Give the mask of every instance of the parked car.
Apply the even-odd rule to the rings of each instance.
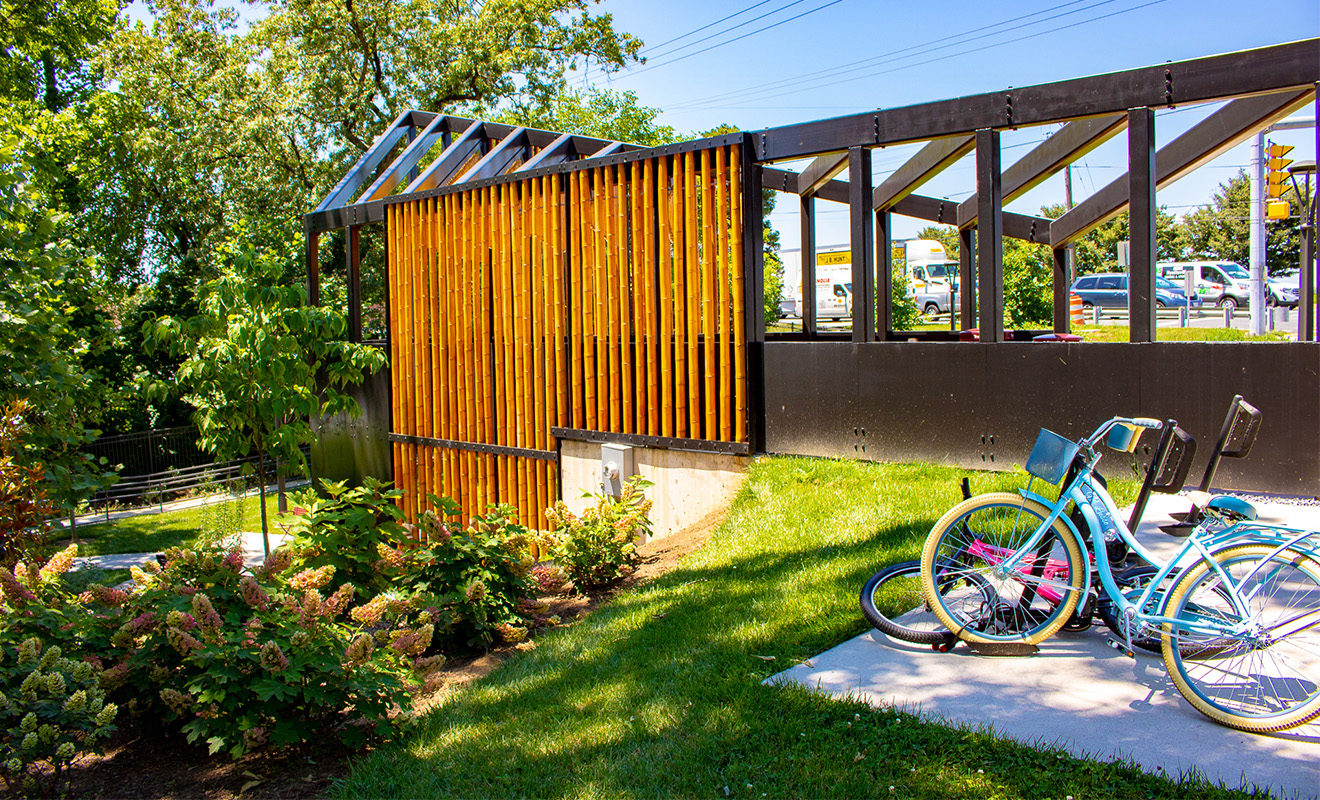
[[[1266,286],[1266,305],[1297,307],[1299,300],[1299,275],[1296,271],[1292,273],[1273,277],[1268,280]]]
[[[1128,308],[1128,274],[1113,273],[1084,276],[1075,281],[1070,291],[1081,298],[1084,307],[1097,306],[1103,308]],[[1177,284],[1163,278],[1157,278],[1155,287],[1156,303],[1157,308],[1174,308],[1187,307],[1198,309],[1202,307],[1202,301],[1199,296],[1193,295],[1190,306],[1187,298]]]
[[[1250,274],[1245,268],[1234,262],[1197,261],[1193,262],[1162,262],[1157,265],[1158,275],[1171,280],[1180,287],[1186,286],[1186,272],[1192,271],[1194,291],[1204,302],[1235,309],[1249,306],[1250,290],[1249,286]]]

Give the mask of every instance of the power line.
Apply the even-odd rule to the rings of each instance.
[[[644,49],[643,51],[650,49],[659,48],[686,38],[692,35],[729,20],[742,14],[775,0],[762,0],[759,2],[755,3],[718,20],[678,36]]]
[[[997,28],[1084,2],[1087,0],[1071,0],[1039,11],[971,29],[945,37],[883,53],[879,55],[829,68],[738,90],[721,93],[692,101],[691,106],[696,107],[706,102],[719,100],[730,97],[743,97],[748,93],[761,94],[768,90],[795,84],[816,77],[829,77],[839,74],[845,74],[853,68],[864,68],[884,59],[935,45]],[[966,42],[953,42],[954,45]]]

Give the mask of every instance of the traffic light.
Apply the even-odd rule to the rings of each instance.
[[[1287,168],[1294,161],[1284,158],[1295,146],[1276,144],[1268,141],[1265,150],[1265,156],[1267,169],[1266,180],[1266,197],[1272,199],[1281,197],[1285,193],[1289,183]]]

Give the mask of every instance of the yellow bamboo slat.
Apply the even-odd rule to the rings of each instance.
[[[670,160],[662,157],[657,160],[658,263],[659,303],[657,313],[659,317],[660,381],[661,396],[659,403],[661,436],[667,437],[674,436],[675,399],[674,394],[675,373],[673,358],[674,317],[672,303],[674,286],[672,265],[673,255],[673,233],[670,223],[672,215],[672,205],[670,197]]]
[[[641,199],[642,255],[640,272],[643,280],[641,295],[643,311],[642,316],[645,333],[645,352],[647,395],[647,416],[645,430],[647,435],[659,435],[660,399],[659,395],[660,373],[657,322],[655,303],[655,292],[658,284],[659,264],[655,234],[656,210],[654,199],[655,195],[655,158],[642,161]]]
[[[674,262],[673,274],[674,334],[675,434],[681,438],[689,437],[688,396],[687,299],[687,278],[686,237],[688,232],[685,214],[685,201],[687,190],[686,177],[681,155],[675,155],[672,164],[674,188],[671,204],[671,220],[674,232],[673,240]]]
[[[566,212],[568,216],[567,234],[569,238],[570,248],[568,259],[568,279],[562,294],[569,299],[566,305],[569,354],[566,365],[569,376],[565,409],[568,413],[571,427],[582,428],[585,424],[585,400],[583,330],[584,330],[582,292],[583,283],[582,266],[583,262],[581,241],[582,237],[579,209],[580,183],[581,177],[579,173],[570,173],[566,182]]]
[[[733,363],[735,375],[734,384],[734,441],[747,442],[746,360],[743,285],[744,287],[744,272],[741,192],[742,182],[739,145],[732,145],[730,158],[731,230],[730,246],[731,259],[734,340],[735,344]]]
[[[549,176],[542,176],[531,181],[533,196],[533,210],[531,216],[533,228],[533,304],[532,337],[528,344],[531,351],[534,376],[533,419],[533,448],[550,449],[548,428],[553,410],[553,392],[548,383],[553,366],[552,347],[548,333],[551,294],[549,284],[549,251],[548,232],[549,220],[546,208],[546,189]]]
[[[646,335],[644,307],[647,266],[644,262],[641,229],[642,167],[643,161],[632,161],[627,166],[627,186],[629,231],[629,256],[631,283],[629,294],[631,302],[631,322],[632,338],[631,353],[634,390],[635,398],[631,432],[644,435],[647,431],[649,368],[645,353]]]
[[[508,222],[505,233],[508,256],[509,292],[509,315],[506,321],[506,342],[510,348],[512,369],[509,376],[511,383],[506,399],[512,407],[513,429],[509,438],[510,443],[519,447],[525,446],[524,431],[526,420],[526,410],[523,401],[527,386],[523,379],[524,363],[524,350],[521,339],[522,318],[525,313],[524,295],[525,279],[523,272],[523,255],[525,250],[524,233],[522,228],[523,214],[518,206],[518,197],[512,185],[506,184],[501,187]]]
[[[719,410],[720,427],[719,440],[730,441],[733,435],[732,392],[732,341],[729,279],[730,261],[728,243],[729,222],[728,217],[728,175],[727,168],[728,148],[718,148],[716,152],[716,184],[717,268],[718,289],[716,303],[718,312],[720,397]]]
[[[604,380],[597,380],[598,421],[609,430],[614,430],[617,423],[617,412],[611,414],[611,405],[617,401],[617,394],[611,391],[618,359],[612,357],[609,344],[612,325],[609,317],[608,244],[608,189],[605,183],[604,168],[596,168],[592,176],[592,226],[595,252],[592,264],[595,291],[594,300],[594,330],[597,368],[603,373]]]
[[[566,427],[570,424],[567,416],[568,400],[567,360],[565,354],[564,325],[565,321],[564,264],[565,243],[561,226],[563,217],[562,187],[559,173],[550,175],[550,205],[549,209],[552,237],[552,258],[553,270],[551,274],[553,305],[552,329],[553,333],[552,348],[554,358],[556,389],[556,407],[554,417],[557,427]]]
[[[716,292],[717,242],[716,210],[714,204],[714,173],[711,150],[705,150],[700,153],[702,235],[701,252],[702,294],[701,311],[703,335],[704,377],[704,418],[703,438],[713,440],[718,438],[718,421],[716,339],[717,296]]]
[[[434,437],[432,402],[433,395],[424,389],[431,387],[433,372],[431,338],[431,324],[433,317],[430,311],[433,294],[431,282],[433,274],[433,230],[432,215],[428,212],[432,201],[424,199],[416,204],[419,213],[418,226],[419,273],[418,280],[422,303],[419,309],[422,313],[418,339],[422,357],[422,373],[419,388],[426,387],[418,393],[422,414],[421,435],[430,438]],[[426,474],[429,481],[429,459]]]
[[[532,360],[536,354],[532,333],[533,307],[534,244],[532,231],[535,218],[531,208],[532,198],[532,183],[525,181],[516,185],[521,198],[518,210],[521,234],[515,239],[522,253],[521,278],[518,286],[521,299],[521,309],[519,319],[519,336],[517,342],[521,355],[520,381],[524,384],[518,389],[524,411],[522,437],[523,447],[536,447],[534,438],[536,406],[535,402],[535,384]]]
[[[699,231],[697,216],[699,189],[697,181],[695,152],[689,151],[684,155],[686,238],[686,281],[688,348],[688,384],[691,397],[689,401],[689,437],[701,438],[702,407],[701,392],[703,381],[700,365],[700,342],[701,290],[698,243]]]
[[[619,370],[621,380],[619,389],[621,406],[619,431],[627,433],[636,433],[633,381],[633,332],[631,305],[634,294],[630,276],[629,217],[627,165],[616,165],[613,169],[615,251],[618,262],[617,279],[618,283],[617,324],[620,352]]]
[[[595,234],[592,226],[591,171],[584,171],[579,177],[579,223],[582,233],[583,344],[583,382],[584,388],[585,428],[597,430],[597,362],[596,305]]]
[[[496,235],[501,254],[500,267],[504,290],[501,305],[502,336],[501,340],[505,353],[505,393],[502,398],[506,411],[507,428],[503,433],[503,444],[515,444],[521,415],[517,400],[520,389],[517,372],[516,331],[516,302],[517,292],[513,276],[513,262],[516,245],[513,239],[513,211],[508,183],[496,188],[495,196],[500,227]]]
[[[400,405],[402,373],[398,367],[399,361],[399,316],[401,300],[397,287],[397,225],[394,206],[386,206],[386,271],[388,307],[388,336],[390,352],[391,378],[391,408],[390,431],[397,433],[400,429]]]
[[[431,289],[430,314],[430,336],[429,346],[433,367],[428,403],[432,408],[434,436],[440,437],[443,426],[443,412],[440,401],[446,390],[442,379],[443,361],[441,326],[444,320],[440,312],[440,272],[446,260],[444,253],[443,220],[440,212],[441,206],[439,198],[433,198],[429,202],[430,238],[432,258],[429,269],[429,277]]]

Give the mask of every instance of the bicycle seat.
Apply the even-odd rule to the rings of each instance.
[[[1210,516],[1225,524],[1234,524],[1239,522],[1256,520],[1258,516],[1257,509],[1249,502],[1233,496],[1220,495],[1211,498],[1204,506],[1205,513]]]

